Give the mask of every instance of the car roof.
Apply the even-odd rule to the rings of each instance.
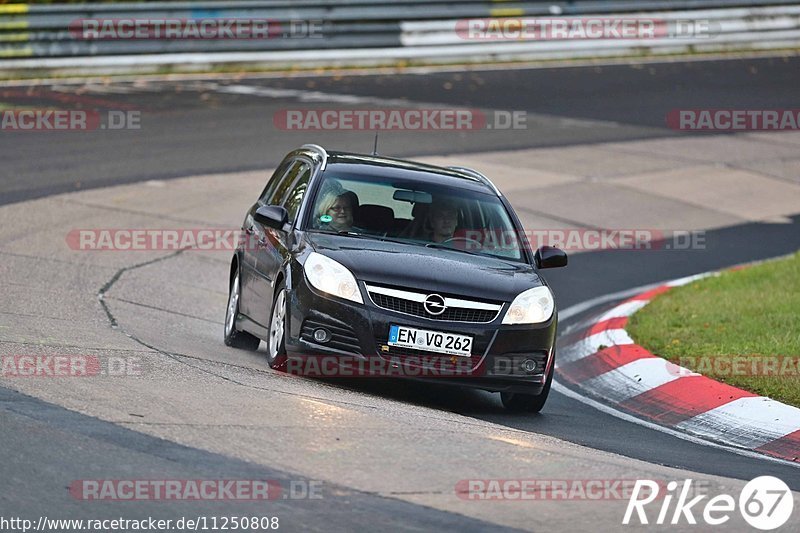
[[[390,178],[408,179],[465,189],[497,195],[499,194],[487,183],[469,172],[473,171],[441,167],[417,162],[376,155],[370,155],[333,151],[328,153],[327,169],[345,173],[360,174],[375,172],[374,167],[379,167],[381,175]]]

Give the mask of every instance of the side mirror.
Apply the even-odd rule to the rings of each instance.
[[[280,230],[288,223],[288,213],[286,209],[280,206],[270,205],[258,207],[254,215],[254,219],[259,223],[265,226]]]
[[[542,269],[565,267],[568,263],[568,258],[566,253],[559,248],[547,246],[541,246],[535,253],[534,257],[537,268]]]

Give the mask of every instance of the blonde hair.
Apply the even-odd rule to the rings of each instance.
[[[320,224],[320,218],[327,213],[332,208],[339,198],[345,198],[353,211],[355,211],[357,204],[355,193],[345,189],[338,185],[327,188],[321,192],[319,198],[315,215],[314,223],[318,228]]]
[[[329,189],[323,192],[322,192],[317,204],[316,220],[318,221],[321,216],[326,214],[329,210],[336,202],[341,193],[334,189]]]

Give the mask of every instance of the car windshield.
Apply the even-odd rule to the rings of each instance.
[[[313,201],[312,208],[308,215],[306,227],[309,231],[342,233],[362,237],[366,236],[412,244],[453,250],[519,261],[524,259],[514,226],[504,205],[496,195],[473,190],[417,180],[405,180],[378,176],[346,175],[326,173]]]

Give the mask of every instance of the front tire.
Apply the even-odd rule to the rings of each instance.
[[[260,343],[260,339],[246,332],[237,330],[236,326],[236,322],[239,312],[239,301],[241,293],[241,285],[239,272],[237,267],[234,279],[229,289],[229,296],[224,329],[224,341],[225,345],[235,348],[251,351],[256,351]]]
[[[288,320],[287,305],[287,292],[283,281],[276,288],[269,328],[269,336],[267,341],[268,347],[268,363],[270,367],[277,370],[281,370],[285,368],[287,359],[286,355],[285,340]]]
[[[511,412],[516,412],[539,413],[546,403],[550,390],[554,372],[554,367],[548,375],[545,385],[541,393],[537,395],[519,393],[501,392],[501,400],[505,409]]]

